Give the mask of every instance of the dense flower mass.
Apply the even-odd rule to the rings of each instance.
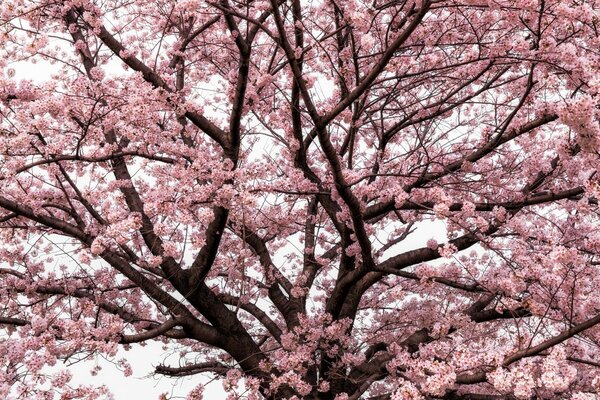
[[[132,375],[135,365],[119,351],[135,343],[159,342],[175,361],[147,352],[156,374],[175,378],[204,374],[221,381],[225,398],[238,399],[594,399],[600,395],[600,170],[600,0],[2,0],[0,12],[0,397],[11,399],[110,399],[110,387],[80,385],[65,364],[100,355],[109,358],[125,377]],[[196,400],[209,397],[198,376],[198,386],[178,397]]]

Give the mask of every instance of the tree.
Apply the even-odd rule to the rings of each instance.
[[[1,297],[0,392],[5,398],[102,398],[107,390],[71,385],[69,372],[51,368],[58,362],[98,354],[114,356],[120,345],[158,341],[182,358],[177,366],[149,358],[159,374],[176,377],[205,373],[223,379],[231,395],[254,399],[407,399],[594,398],[600,391],[600,317],[599,112],[600,65],[598,23],[600,2],[595,0],[182,0],[4,0],[0,6],[0,171]],[[50,79],[24,77],[21,69],[34,63],[52,71]],[[187,398],[200,399],[201,384]]]

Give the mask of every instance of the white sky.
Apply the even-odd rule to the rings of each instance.
[[[210,400],[216,400],[227,399],[220,381],[213,380],[207,375],[201,375],[179,378],[174,378],[152,375],[155,366],[163,362],[167,354],[162,348],[162,344],[150,343],[145,346],[135,345],[127,352],[120,350],[114,361],[124,357],[131,363],[133,374],[127,377],[112,363],[99,356],[95,360],[80,362],[68,368],[73,374],[72,384],[83,384],[106,385],[110,389],[116,400],[134,400],[138,399],[157,400],[162,393],[166,393],[169,399],[184,399],[189,392],[200,383],[205,384],[205,399]],[[96,364],[103,368],[94,377],[90,372]],[[177,367],[177,359],[171,356],[166,363]]]

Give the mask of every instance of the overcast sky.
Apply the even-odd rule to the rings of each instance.
[[[213,381],[207,376],[195,376],[176,379],[162,376],[152,376],[153,368],[164,361],[168,354],[162,348],[162,344],[150,343],[144,347],[137,345],[132,345],[132,349],[126,352],[121,350],[117,356],[111,361],[115,362],[124,356],[130,363],[133,370],[133,375],[126,377],[114,364],[99,356],[92,361],[81,362],[68,367],[73,374],[72,383],[98,386],[105,385],[110,389],[114,396],[115,400],[158,400],[161,393],[166,393],[168,399],[185,399],[186,395],[196,386],[201,383],[205,384],[205,400],[218,400],[225,399],[226,395],[220,381]],[[102,367],[96,376],[91,375],[91,371],[96,364]],[[177,359],[172,357],[169,360],[173,366],[177,365]]]

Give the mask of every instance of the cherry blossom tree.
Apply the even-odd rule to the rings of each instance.
[[[221,380],[230,398],[267,399],[595,399],[600,389],[600,229],[598,169],[600,165],[600,49],[599,0],[3,0],[0,6],[0,394],[7,399],[110,399],[109,389],[98,384],[78,386],[61,364],[100,355],[112,358],[135,343],[157,342],[180,359],[173,364],[147,354],[156,374],[177,377],[204,374]],[[132,374],[128,359],[116,360],[126,375]],[[200,384],[186,398],[202,399]],[[33,77],[22,73],[33,66],[40,73]]]

